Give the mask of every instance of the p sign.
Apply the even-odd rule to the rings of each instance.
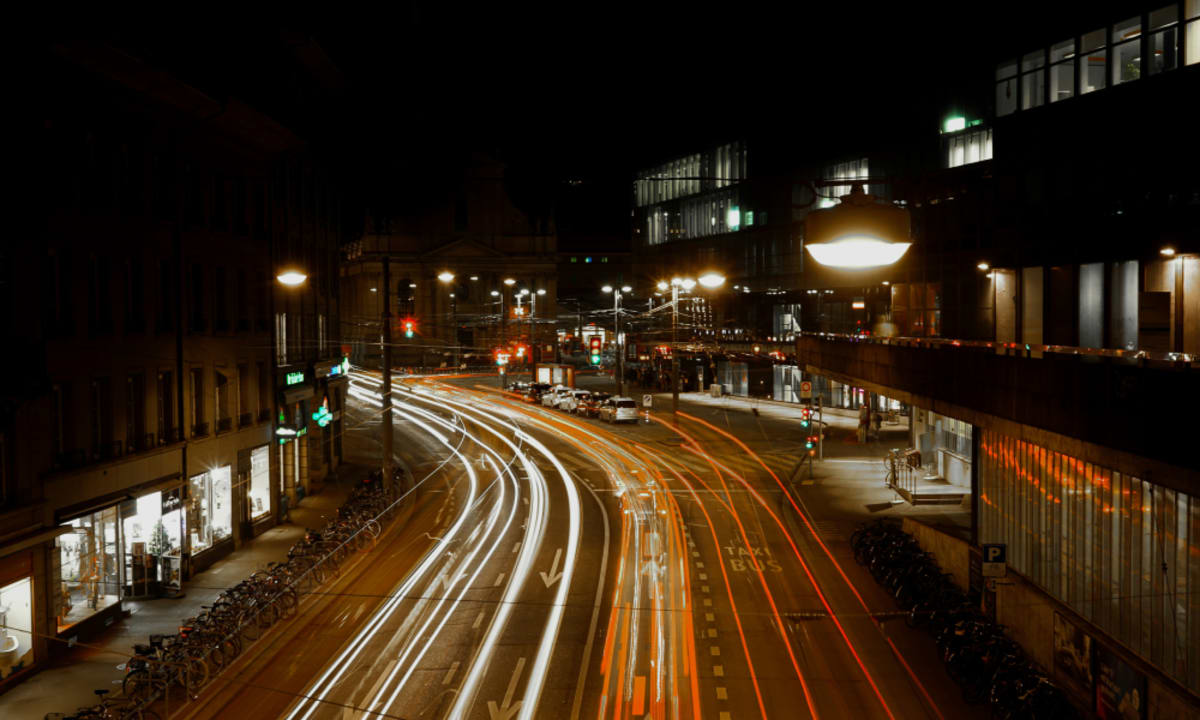
[[[800,384],[800,399],[812,399],[812,385],[811,381],[802,381]]]
[[[984,544],[982,547],[982,575],[985,577],[1006,577],[1006,544]]]

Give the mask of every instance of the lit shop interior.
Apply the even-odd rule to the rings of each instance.
[[[0,681],[32,665],[33,657],[32,634],[32,578],[25,577],[0,587]]]

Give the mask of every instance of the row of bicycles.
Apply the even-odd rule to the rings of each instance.
[[[134,654],[127,662],[120,695],[111,697],[108,690],[97,690],[98,704],[65,715],[49,714],[46,720],[157,720],[159,700],[194,699],[202,688],[274,624],[297,611],[301,597],[340,573],[343,563],[357,552],[371,546],[382,531],[382,524],[395,504],[396,489],[404,480],[403,470],[397,469],[390,488],[385,488],[380,471],[373,471],[351,493],[334,518],[319,530],[310,529],[289,551],[287,561],[273,563],[223,592],[199,614],[184,621],[175,635],[150,635],[148,643],[134,645]]]
[[[937,564],[897,522],[884,519],[862,526],[850,538],[856,561],[867,568],[877,582],[889,589],[910,627],[924,627],[935,640],[949,675],[960,686],[964,700],[970,704],[988,704],[993,718],[1070,720],[1079,716],[1061,690],[1027,658],[1022,648],[1006,634],[1005,628],[987,617]]]

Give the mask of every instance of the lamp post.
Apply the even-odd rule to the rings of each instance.
[[[620,305],[622,294],[631,292],[632,288],[626,285],[618,288],[608,285],[602,287],[603,292],[612,294],[614,301],[614,335],[616,350],[616,366],[617,392],[618,396],[624,396],[623,367],[623,358],[624,352],[620,329]]]
[[[707,272],[699,277],[699,280],[678,276],[671,279],[670,283],[661,280],[656,286],[661,291],[671,290],[672,306],[672,411],[677,420],[680,380],[680,369],[678,351],[678,306],[680,290],[687,292],[691,290],[698,284],[709,289],[714,289],[724,284],[725,280],[724,276],[715,272]]]
[[[460,347],[458,341],[458,332],[456,318],[456,313],[455,292],[450,292],[448,297],[450,306],[451,324],[451,341],[454,345],[455,351],[455,368],[459,367],[460,363]],[[438,280],[445,284],[453,291],[452,283],[455,278],[455,274],[447,270],[442,272],[437,276]]]

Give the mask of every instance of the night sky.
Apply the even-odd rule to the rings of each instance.
[[[498,153],[528,196],[544,196],[556,207],[562,248],[570,251],[627,239],[629,181],[633,170],[706,145],[756,134],[787,140],[802,154],[805,149],[868,145],[936,128],[949,103],[973,94],[986,103],[991,69],[997,57],[1076,30],[1071,10],[1084,4],[1019,2],[986,5],[995,15],[983,17],[972,3],[837,3],[823,10],[808,2],[783,9],[776,3],[697,4],[668,6],[563,3],[526,6],[409,2],[383,16],[313,17],[235,28],[200,22],[168,32],[126,28],[111,34],[115,42],[201,88],[212,87],[248,101],[330,149],[342,162],[351,208],[379,203],[380,196],[415,195],[412,186],[431,188],[451,181],[462,158],[474,149]],[[323,78],[307,104],[296,107],[274,70],[292,54],[288,44],[311,34],[337,72]]]

